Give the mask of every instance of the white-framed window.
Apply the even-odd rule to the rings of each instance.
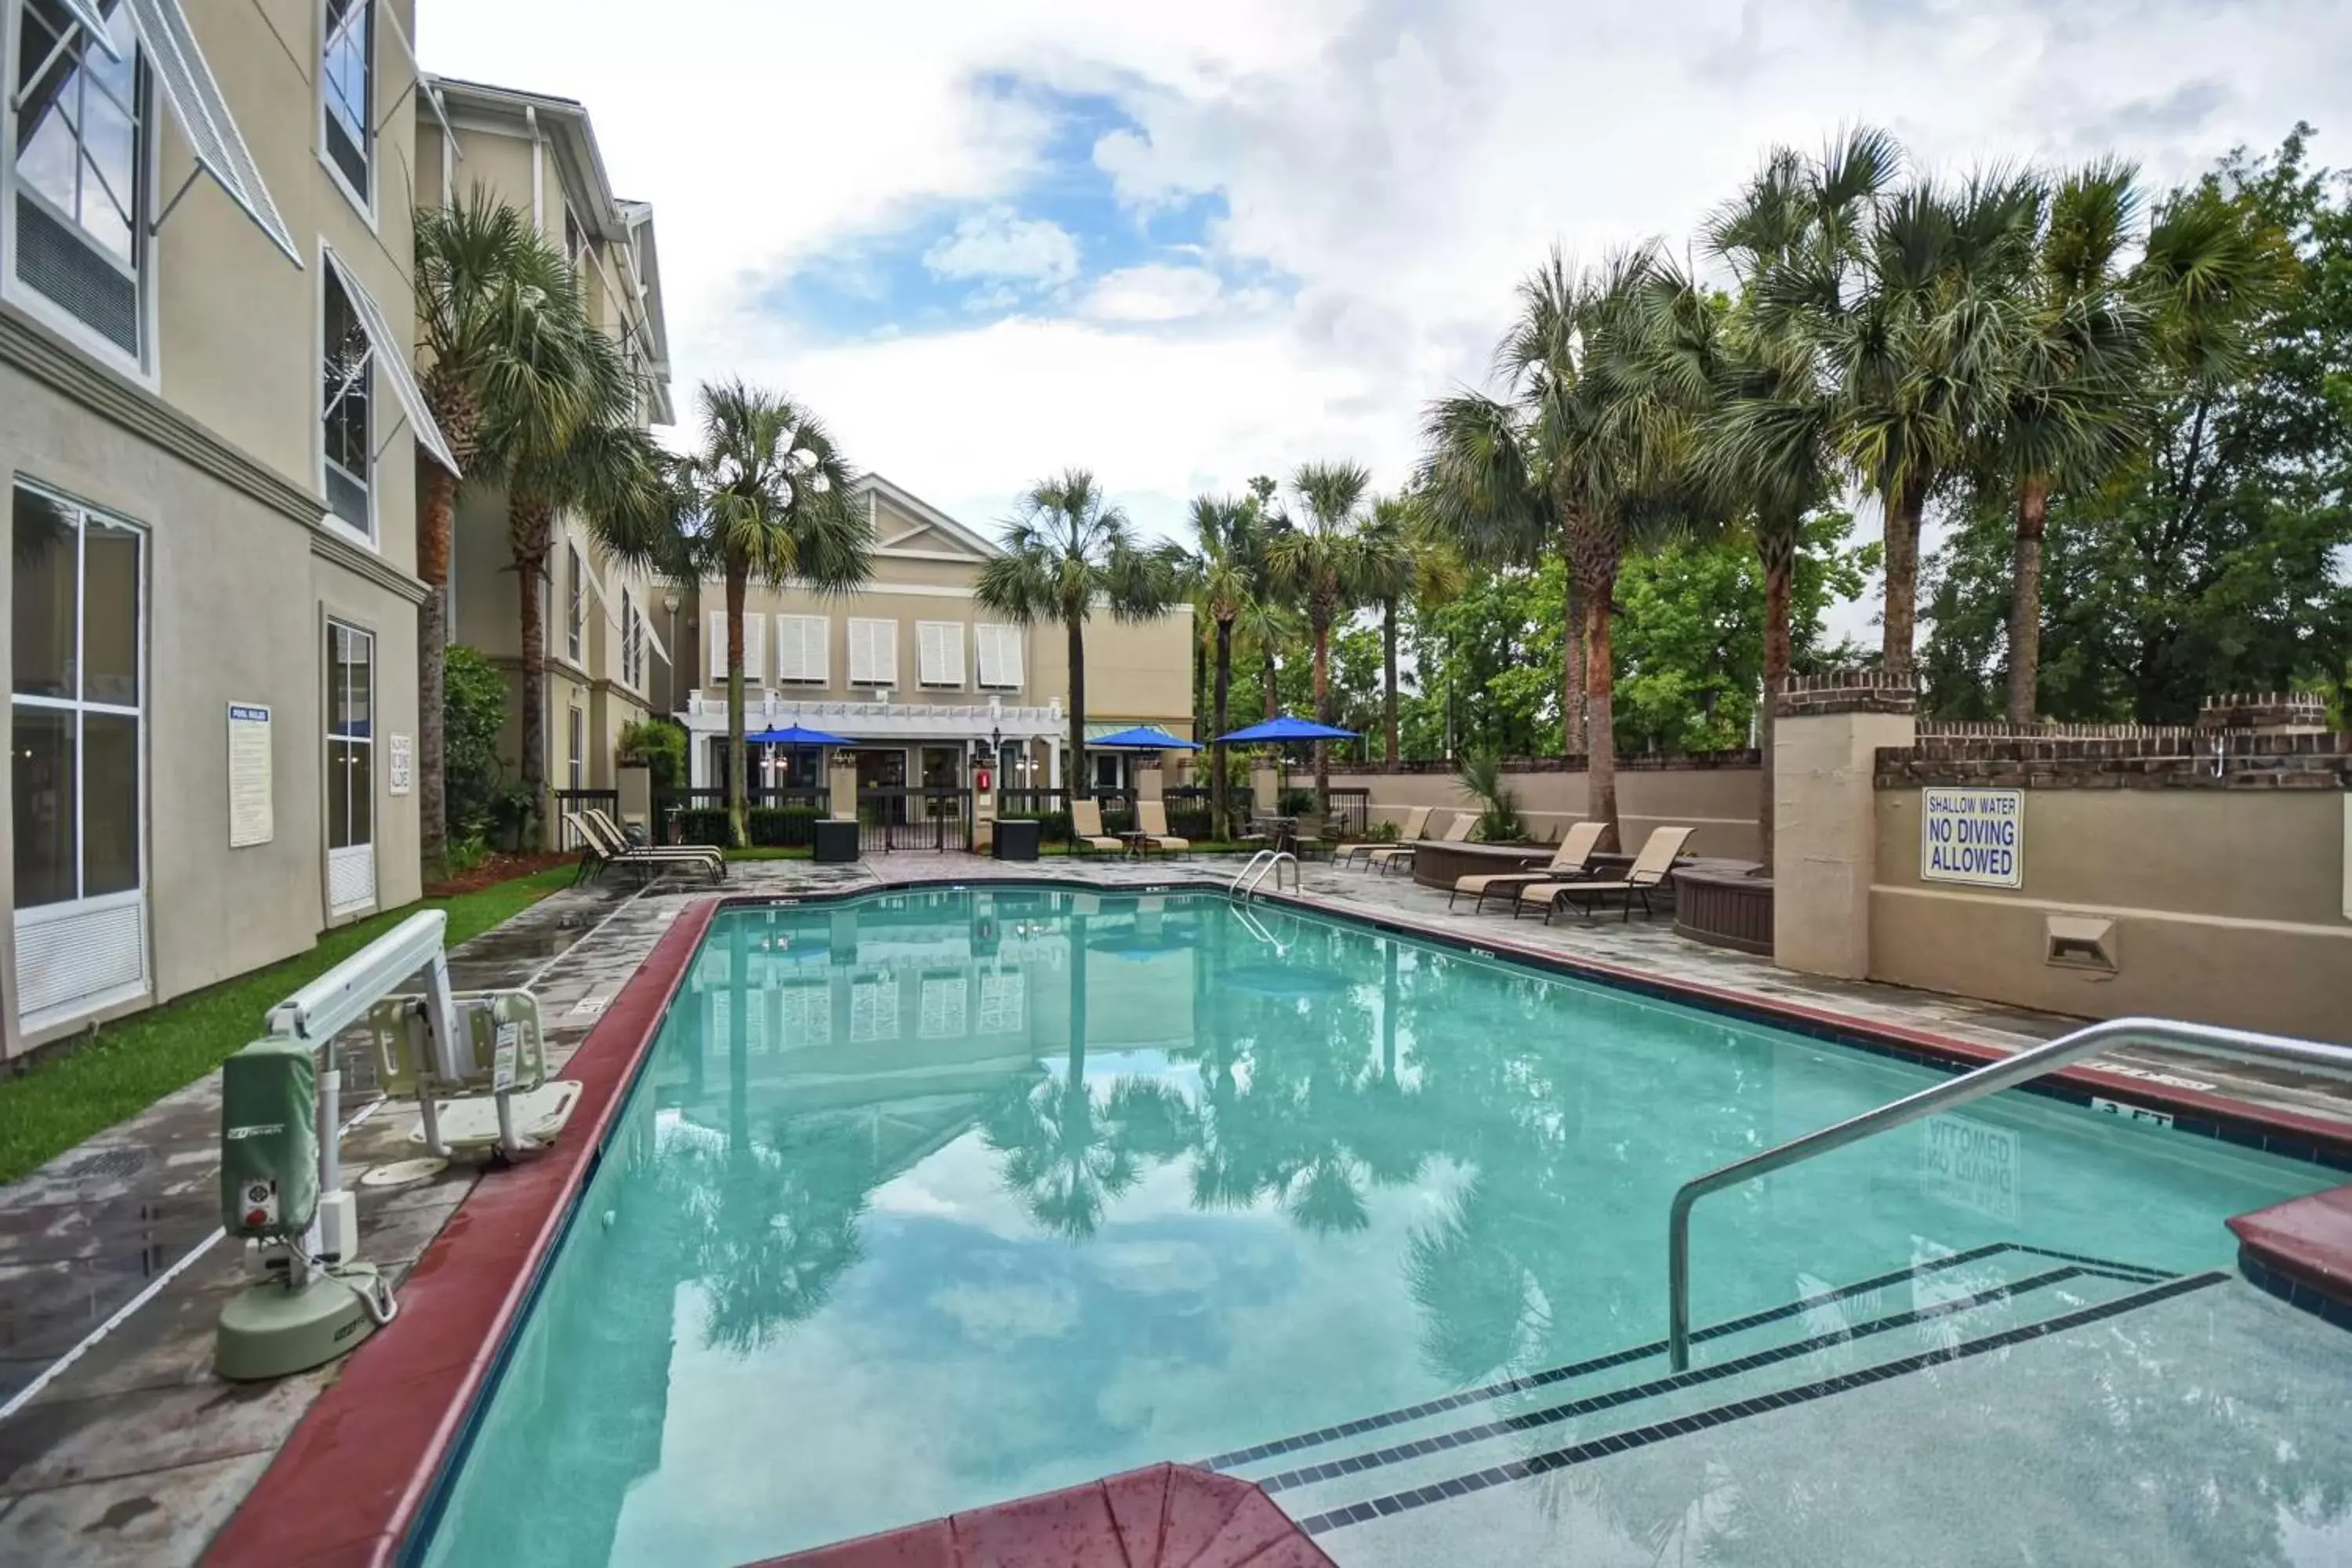
[[[370,540],[374,538],[372,477],[373,464],[371,405],[374,366],[372,342],[335,266],[320,266],[322,365],[321,384],[322,487],[333,516]]]
[[[622,634],[622,678],[624,685],[634,691],[641,686],[641,628],[631,589],[625,585],[622,590],[620,616]]]
[[[563,203],[563,240],[564,255],[574,270],[578,281],[584,289],[587,282],[588,260],[588,236],[570,203]]]
[[[567,707],[566,736],[567,774],[569,790],[579,791],[586,788],[586,713],[580,706],[574,705]]]
[[[1016,626],[982,623],[973,626],[979,688],[988,690],[1018,690],[1024,683],[1022,628]]]
[[[11,283],[28,292],[44,316],[82,345],[146,375],[150,363],[153,101],[147,67],[127,5],[116,5],[108,16],[108,32],[120,58],[112,58],[86,35],[59,0],[21,0],[15,9],[12,113],[7,116],[7,230]]]
[[[850,685],[894,689],[897,685],[897,620],[852,618],[847,621],[849,657],[849,681]]]
[[[918,621],[919,681],[922,687],[960,690],[965,687],[964,655],[965,626],[958,622]]]
[[[137,527],[21,481],[12,494],[12,822],[19,1018],[60,1017],[144,990],[144,532]]]
[[[582,662],[585,619],[586,581],[584,564],[580,550],[574,545],[567,547],[568,591],[566,629],[566,648],[569,658],[576,665]]]
[[[373,45],[373,0],[322,0],[320,62],[322,155],[348,194],[363,212],[373,214],[374,196]]]
[[[778,679],[782,684],[824,686],[829,682],[829,616],[779,615],[776,618],[778,636]]]
[[[374,833],[374,637],[371,632],[331,618],[326,626],[326,813],[330,908],[338,914],[372,905],[375,900]]]

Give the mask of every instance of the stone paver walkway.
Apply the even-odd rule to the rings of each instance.
[[[210,1373],[211,1334],[221,1305],[242,1279],[236,1249],[213,1244],[61,1373],[53,1363],[216,1233],[218,1074],[212,1075],[0,1191],[0,1402],[46,1382],[0,1424],[0,1563],[191,1563],[241,1500],[334,1371],[331,1367],[264,1386],[226,1385]],[[1790,976],[1760,959],[1686,942],[1659,923],[1555,923],[1446,913],[1444,896],[1402,879],[1310,865],[1303,873],[1303,893],[1335,909],[1440,930],[1484,925],[1531,944],[1727,989],[2014,1048],[2064,1030],[2070,1020],[1888,987]],[[564,1060],[680,910],[707,887],[665,883],[643,891],[600,887],[561,893],[452,955],[459,988],[529,985],[539,997],[552,1054]],[[883,881],[967,881],[1043,878],[1119,888],[1234,876],[1237,860],[1003,864],[960,854],[900,853],[845,868],[791,861],[739,862],[730,868],[730,893],[793,893],[850,889]],[[398,1283],[478,1178],[476,1167],[459,1164],[431,1184],[395,1191],[359,1188],[362,1252]],[[2150,1050],[2127,1053],[2130,1064],[2232,1096],[2352,1121],[2352,1089]],[[410,1156],[414,1108],[373,1102],[369,1064],[345,1042],[347,1114],[367,1113],[343,1142],[348,1183],[373,1165]]]

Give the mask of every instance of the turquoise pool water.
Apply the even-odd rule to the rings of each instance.
[[[423,1555],[431,1564],[738,1563],[1168,1458],[1195,1459],[1634,1345],[1664,1331],[1666,1205],[1683,1179],[1931,1082],[1936,1074],[1861,1052],[1318,919],[1236,910],[1223,898],[997,889],[881,896],[845,905],[725,911],[711,927],[471,1441]],[[2226,1216],[2341,1181],[2326,1171],[2013,1094],[1859,1145],[1703,1203],[1694,1229],[1695,1321],[1708,1324],[1992,1243],[2021,1242],[2170,1272],[2228,1267]]]

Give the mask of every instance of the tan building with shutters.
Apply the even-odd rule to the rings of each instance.
[[[992,540],[877,474],[861,478],[855,494],[871,514],[877,544],[872,582],[856,595],[831,597],[753,585],[747,599],[744,640],[748,732],[798,725],[846,737],[862,787],[967,784],[973,763],[996,745],[1003,783],[1011,787],[1061,787],[1066,773],[1067,638],[1059,626],[1015,626],[980,607],[972,594],[980,569],[998,551]],[[1124,625],[1102,615],[1086,627],[1089,735],[1150,723],[1190,738],[1192,615],[1187,605],[1155,621]],[[690,732],[692,784],[707,789],[723,784],[726,762],[726,626],[721,585],[703,584],[691,624],[700,676],[677,713]],[[814,754],[754,745],[745,762],[753,785],[817,785]],[[1135,754],[1097,750],[1087,754],[1088,781],[1114,786],[1128,780]]]
[[[4,662],[13,721],[0,877],[11,904],[0,934],[0,1054],[10,1055],[309,948],[323,929],[418,896],[417,820],[410,748],[415,727],[414,484],[418,448],[438,448],[412,374],[410,150],[418,104],[409,0],[0,0],[0,47],[15,98],[0,136],[0,461],[8,469],[13,544],[0,573],[12,617]]]
[[[591,319],[614,334],[647,386],[643,416],[649,427],[672,422],[668,353],[652,208],[614,195],[586,108],[571,99],[430,76],[425,83],[440,112],[419,124],[416,181],[420,205],[440,205],[479,186],[531,217],[541,236],[562,247],[581,278]],[[668,689],[668,643],[677,595],[660,584],[619,570],[596,551],[577,518],[563,517],[546,577],[538,583],[547,647],[544,753],[551,789],[607,789],[614,785],[615,747],[624,726],[660,710],[653,702]],[[509,719],[500,754],[519,763],[520,752],[520,592],[508,545],[505,495],[494,488],[467,487],[460,494],[452,560],[450,636],[488,654],[509,677]]]

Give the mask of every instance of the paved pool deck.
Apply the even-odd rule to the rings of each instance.
[[[17,1406],[0,1418],[0,1563],[194,1563],[246,1496],[337,1369],[331,1367],[260,1386],[225,1384],[210,1373],[213,1322],[243,1276],[237,1250],[218,1237],[215,1205],[219,1076],[214,1073],[0,1191],[0,1403]],[[1730,994],[2007,1051],[2063,1033],[2074,1020],[1883,986],[1789,975],[1764,960],[1679,940],[1665,923],[1513,920],[1505,912],[1448,914],[1444,895],[1393,878],[1318,865],[1304,868],[1301,894],[1317,906],[1460,938],[1486,931],[1514,944]],[[683,909],[710,889],[668,881],[640,891],[608,885],[562,892],[453,952],[453,980],[462,989],[527,985],[539,997],[552,1056],[564,1061]],[[900,853],[845,868],[791,861],[737,862],[723,890],[734,896],[846,891],[884,882],[975,882],[1013,878],[1133,889],[1234,874],[1234,860],[995,862],[959,854]],[[2352,1129],[2352,1086],[2147,1047],[2116,1054],[2126,1074]],[[359,1188],[362,1251],[398,1284],[481,1176],[479,1167],[459,1163],[432,1184],[393,1190]],[[345,1041],[346,1115],[363,1117],[344,1138],[346,1182],[411,1153],[414,1108],[377,1100],[366,1060]]]

